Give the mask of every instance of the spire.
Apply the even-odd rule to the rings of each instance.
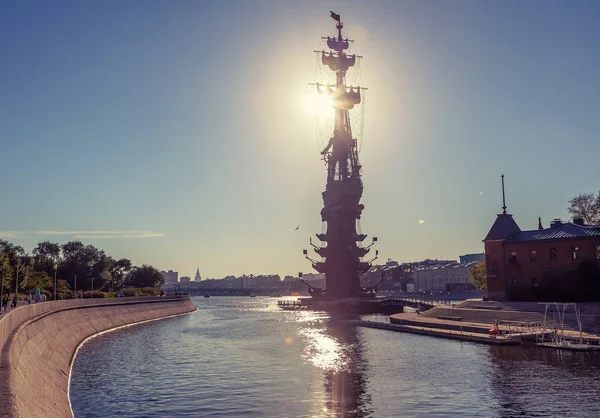
[[[501,177],[502,179],[502,191],[503,205],[502,210],[503,208],[503,214],[504,214],[508,213],[506,212],[505,195],[504,177],[504,175],[503,173]]]
[[[201,281],[201,278],[199,270],[199,266],[197,266],[197,270],[195,276],[194,281],[198,282]]]
[[[542,217],[538,217],[538,230],[542,230],[544,229],[542,225],[541,218]]]

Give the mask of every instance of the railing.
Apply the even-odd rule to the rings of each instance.
[[[301,301],[293,300],[279,300],[278,302],[278,306],[298,306],[303,305]]]
[[[451,300],[440,300],[420,298],[406,298],[390,296],[379,300],[384,301],[401,301],[407,303],[427,305],[433,306],[440,305],[444,305],[451,306]]]
[[[285,300],[281,301],[282,300],[278,301],[278,307],[279,307],[283,309],[288,310],[305,309],[310,307],[310,305],[302,302],[303,301],[297,300]]]

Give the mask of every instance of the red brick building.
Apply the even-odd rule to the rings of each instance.
[[[543,228],[540,219],[537,230],[521,230],[511,215],[504,210],[497,218],[484,240],[487,274],[488,296],[490,300],[600,300],[600,279],[598,266],[600,262],[600,226],[586,226],[580,218],[564,223],[559,220],[553,221],[549,228]]]

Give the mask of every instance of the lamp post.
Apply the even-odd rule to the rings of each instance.
[[[54,292],[53,300],[57,301],[56,300],[57,290],[57,270],[58,266],[56,263],[54,266]]]
[[[5,277],[6,271],[6,266],[3,262],[3,268],[2,281],[0,287],[0,302],[3,298],[3,290]],[[1,306],[0,308],[0,314],[1,312]]]
[[[77,277],[75,273],[74,278],[74,289],[76,299],[77,297],[77,290],[76,285],[77,281],[76,283]]]

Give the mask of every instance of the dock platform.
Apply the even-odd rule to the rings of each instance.
[[[372,328],[389,330],[399,332],[405,332],[431,336],[442,338],[447,338],[473,342],[497,345],[517,345],[521,344],[521,338],[510,336],[489,336],[488,334],[456,330],[444,329],[421,326],[394,324],[364,320],[349,320],[345,322],[365,327]]]

